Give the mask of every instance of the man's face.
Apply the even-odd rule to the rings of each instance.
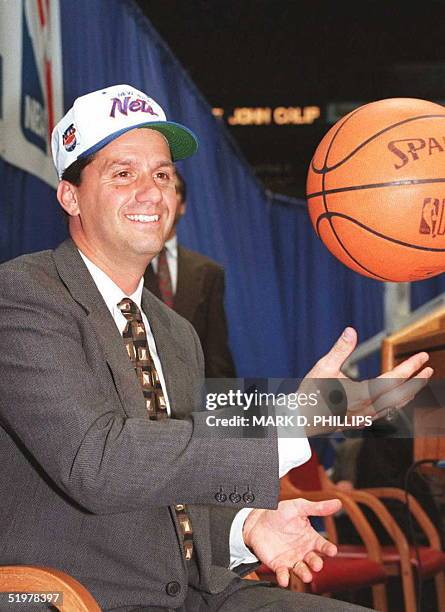
[[[177,204],[175,186],[175,172],[167,142],[161,134],[153,130],[143,128],[129,131],[107,145],[96,154],[94,159],[82,172],[81,186],[76,187],[77,209],[70,226],[72,237],[80,248],[84,247],[91,255],[114,262],[129,259],[146,257],[147,262],[161,250],[173,224]]]

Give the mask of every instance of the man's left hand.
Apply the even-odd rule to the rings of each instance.
[[[243,534],[245,543],[261,561],[274,571],[279,585],[287,588],[292,572],[305,582],[311,582],[313,572],[321,571],[323,565],[322,555],[335,556],[338,548],[314,530],[309,521],[309,516],[328,516],[338,511],[341,507],[341,502],[337,499],[314,502],[299,498],[280,502],[276,510],[256,509],[249,514],[244,525]]]
[[[401,408],[413,399],[416,395],[428,382],[434,371],[431,367],[424,367],[429,358],[428,352],[421,352],[411,356],[396,366],[392,370],[372,379],[359,382],[347,378],[340,370],[357,345],[357,332],[352,328],[348,327],[326,355],[317,362],[303,380],[299,390],[308,393],[312,387],[316,387],[319,379],[335,379],[344,383],[347,409],[346,416],[350,417],[361,416],[368,416],[375,420],[385,416],[389,413]],[[316,435],[320,432],[312,428],[310,435]],[[322,428],[322,433],[327,433],[328,428]]]

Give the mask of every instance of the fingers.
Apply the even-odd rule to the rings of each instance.
[[[290,575],[290,571],[288,567],[286,566],[279,566],[275,571],[276,578],[279,585],[284,588],[287,588],[289,584]]]
[[[322,377],[324,368],[326,370],[325,377],[329,377],[330,375],[337,376],[338,373],[342,365],[353,351],[357,343],[357,332],[351,327],[347,327],[328,353],[318,362],[318,369],[322,370],[319,375]]]
[[[307,583],[312,580],[312,574],[306,562],[301,560],[295,563],[292,568],[292,572],[304,582]],[[320,558],[321,564],[322,566],[322,562]]]
[[[427,379],[425,380],[425,384],[427,384],[429,380],[434,373],[434,369],[432,367],[428,366],[419,372],[413,379],[422,378]]]
[[[314,572],[318,572],[322,569],[323,565],[323,560],[319,555],[312,551],[313,552],[309,552],[304,558],[304,561],[310,570]]]
[[[336,555],[338,551],[337,546],[331,542],[325,539],[323,536],[319,535],[319,537],[316,541],[313,549],[327,556],[332,557]]]
[[[303,582],[308,583],[312,580],[312,574],[307,564],[303,561],[299,560],[290,568],[286,566],[281,566],[276,569],[276,577],[278,584],[282,587],[287,588],[289,584],[290,578],[291,573],[300,578]]]
[[[293,504],[297,509],[300,516],[328,516],[337,512],[340,510],[342,505],[340,500],[336,499],[325,500],[317,502],[313,502],[302,498],[296,498],[298,499],[291,500]]]
[[[276,571],[276,575],[277,581],[281,586],[286,588],[288,586],[291,572],[305,583],[311,582],[312,578],[312,572],[319,572],[323,567],[323,560],[319,555],[314,552],[309,552],[304,558],[304,560],[300,560],[294,563],[291,569],[285,566],[280,566]]]
[[[415,390],[416,382],[413,387],[414,391],[413,396],[424,386],[433,373],[433,370],[429,367],[419,370],[429,357],[427,353],[420,353],[413,356],[389,372],[387,372],[374,379],[363,381],[354,385],[352,392],[348,393],[348,402],[351,409],[354,404],[363,404],[372,407],[375,402],[380,398],[401,386],[407,384],[408,380],[426,379],[424,383],[420,383],[416,392]],[[367,414],[374,414],[370,409]],[[418,373],[412,378],[411,378],[416,371]]]
[[[382,379],[385,378],[393,379],[393,380],[410,378],[412,376],[428,361],[429,357],[428,353],[422,352],[414,355],[410,357],[401,363],[396,366],[390,371],[383,374],[378,377]]]
[[[377,418],[384,413],[386,414],[388,409],[395,408],[401,408],[411,401],[428,382],[433,372],[432,368],[428,367],[422,370],[417,376],[409,380],[402,381],[397,387],[386,392],[372,403],[372,407],[374,414]]]

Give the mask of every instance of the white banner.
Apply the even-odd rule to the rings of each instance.
[[[60,28],[60,0],[0,0],[0,154],[8,162],[38,177],[55,187],[58,181],[51,157],[50,146],[50,136],[52,129],[63,114],[62,54]]]

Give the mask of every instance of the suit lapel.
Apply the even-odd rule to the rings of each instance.
[[[60,278],[67,288],[74,300],[80,304],[86,312],[103,351],[123,408],[127,416],[142,416],[146,411],[142,391],[135,375],[133,367],[129,359],[121,336],[113,318],[72,240],[68,239],[54,251],[54,258]]]

